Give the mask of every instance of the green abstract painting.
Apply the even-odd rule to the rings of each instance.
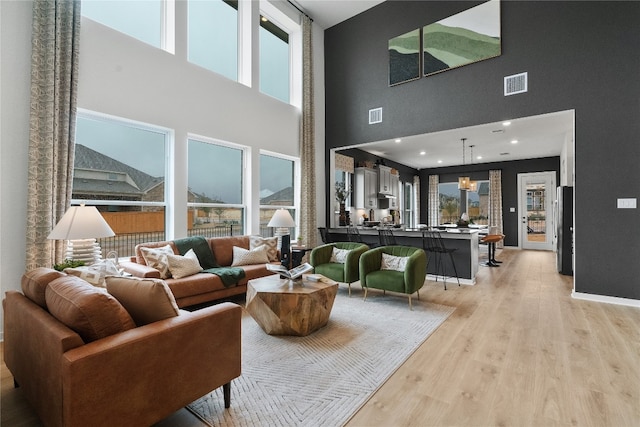
[[[388,46],[389,56],[389,86],[420,78],[420,29],[417,29],[396,37],[389,40]]]
[[[499,56],[501,52],[500,0],[491,0],[480,5],[434,23],[423,27],[423,72],[426,76],[487,59]]]

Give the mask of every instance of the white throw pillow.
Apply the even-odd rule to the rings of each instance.
[[[258,236],[250,236],[250,249],[254,249],[264,244],[267,246],[267,254],[270,262],[279,261],[278,254],[278,237],[265,238]]]
[[[335,263],[339,263],[344,264],[346,261],[347,256],[350,251],[351,250],[345,249],[339,249],[334,247],[332,250],[332,254],[330,259],[329,262]]]
[[[168,265],[171,275],[173,278],[177,279],[193,275],[202,271],[203,270],[193,249],[189,249],[184,256],[176,255],[167,255]]]
[[[249,250],[235,246],[233,246],[233,259],[232,266],[252,265],[257,264],[262,264],[269,263],[269,259],[267,253],[267,245],[262,245],[254,249]]]
[[[382,252],[381,270],[386,270],[405,271],[406,267],[409,257],[401,257],[390,255]]]
[[[82,279],[95,286],[104,288],[106,285],[105,278],[108,276],[121,276],[120,272],[113,261],[109,259],[105,259],[89,266],[85,266],[74,268],[68,268],[64,269],[64,273],[82,278]]]
[[[174,252],[170,245],[157,248],[150,248],[144,247],[140,248],[144,259],[147,266],[157,269],[160,273],[160,278],[165,279],[171,277],[171,274],[169,269],[167,255],[174,255]]]

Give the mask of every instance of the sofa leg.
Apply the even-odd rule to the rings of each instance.
[[[350,285],[352,284],[348,283],[347,282],[348,286],[348,295],[350,298],[351,294],[351,287]]]
[[[366,286],[364,289],[364,296],[363,301],[366,301],[368,290],[368,289]]]
[[[410,294],[408,297],[409,301],[409,305],[410,311],[413,311],[412,304],[412,298]]]
[[[231,382],[230,382],[223,385],[223,389],[224,405],[225,409],[230,407],[231,389]]]

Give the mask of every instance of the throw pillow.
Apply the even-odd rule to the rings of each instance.
[[[95,286],[106,288],[105,278],[108,276],[120,276],[121,274],[113,261],[109,259],[103,260],[89,266],[85,266],[76,268],[68,268],[64,269],[65,273],[79,277]]]
[[[265,238],[258,236],[250,236],[250,249],[254,249],[264,244],[267,246],[267,254],[270,262],[274,262],[279,261],[278,254],[278,237]]]
[[[160,278],[165,279],[171,277],[168,265],[167,255],[173,255],[174,251],[170,245],[157,248],[150,248],[144,247],[140,248],[141,251],[146,264],[151,267],[157,269],[160,273]]]
[[[25,296],[41,307],[46,308],[45,291],[50,282],[60,277],[64,277],[65,274],[56,270],[44,267],[39,267],[26,273],[22,276],[21,285],[22,290]]]
[[[333,247],[332,252],[329,262],[335,263],[339,263],[344,264],[346,261],[347,256],[350,251],[351,250],[345,249],[340,249]]]
[[[197,256],[193,249],[188,250],[184,256],[176,255],[167,255],[169,269],[172,277],[176,279],[187,277],[200,272],[203,270],[200,264]]]
[[[136,325],[140,326],[168,318],[178,316],[179,310],[176,301],[167,284],[162,279],[144,279],[132,277],[109,277],[106,279],[107,287],[107,291],[117,299],[124,307],[128,311]]]
[[[233,246],[233,257],[232,266],[237,266],[258,264],[269,263],[269,259],[267,253],[267,245],[262,245],[254,249],[249,250],[235,246]]]
[[[382,252],[381,270],[388,270],[403,271],[406,269],[406,265],[409,257],[401,257],[390,255]]]
[[[46,289],[45,294],[47,307],[51,315],[68,327],[78,333],[85,343],[87,343],[134,328],[134,322],[123,306],[117,300],[102,289],[94,286],[75,276],[65,276],[52,281]]]

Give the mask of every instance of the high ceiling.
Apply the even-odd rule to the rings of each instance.
[[[317,24],[326,29],[358,14],[374,6],[383,2],[385,0],[296,0],[291,2],[298,6],[308,14]]]

